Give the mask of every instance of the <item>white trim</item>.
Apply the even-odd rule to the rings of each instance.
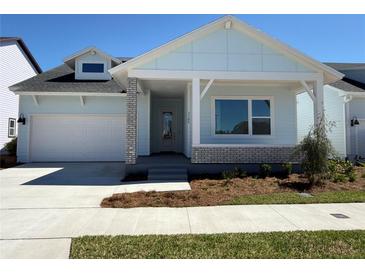
[[[315,100],[315,97],[311,90],[305,81],[301,80],[300,82],[302,86],[303,86],[305,90],[308,94],[314,103]]]
[[[343,126],[343,134],[344,142],[343,146],[344,150],[344,155],[347,156],[347,129],[346,116],[347,104],[348,104],[344,99],[344,102],[342,102],[342,110]]]
[[[32,95],[32,97],[33,101],[36,106],[39,106],[39,102],[37,96],[38,95]]]
[[[12,138],[16,137],[17,133],[16,132],[16,126],[17,122],[16,118],[8,118],[8,134],[7,136],[8,138]],[[12,121],[14,126],[12,127],[10,126],[11,122]],[[10,134],[10,131],[13,130],[13,134]]]
[[[148,151],[148,155],[152,154],[151,153],[151,119],[151,91],[149,90],[147,90],[147,105],[148,103],[147,109],[148,107],[147,113],[147,117],[148,121],[147,126],[147,135]],[[138,141],[138,137],[137,135],[137,139]],[[138,122],[138,119],[137,120]]]
[[[350,101],[345,103],[345,119],[344,123],[346,128],[346,140],[345,138],[347,152],[346,156],[351,154],[352,153],[351,140],[351,134],[350,117]]]
[[[83,108],[85,105],[85,100],[83,96],[80,96],[80,103]]]
[[[103,57],[111,60],[118,64],[121,64],[122,62],[122,61],[102,51],[94,46],[90,46],[90,47],[85,48],[76,52],[71,55],[70,55],[63,59],[64,63],[66,63],[70,61],[88,53],[92,51],[94,51]]]
[[[354,98],[358,97],[359,98],[365,98],[365,92],[350,92],[344,91],[347,95],[350,95],[354,97]],[[342,91],[344,90],[340,90]]]
[[[111,60],[107,60],[103,59],[104,60],[83,60],[75,61],[75,69],[74,67],[75,75],[75,80],[111,80],[111,76],[108,72],[108,65],[110,61]],[[83,69],[83,65],[85,64],[102,64],[103,66],[103,71],[101,72],[84,72]]]
[[[200,143],[200,79],[195,77],[192,81],[192,144],[195,145],[199,145]]]
[[[126,93],[102,93],[82,92],[50,92],[34,91],[30,92],[22,91],[14,92],[14,94],[18,95],[27,96],[27,95],[32,96],[36,95],[37,96],[126,96]]]
[[[106,114],[88,113],[32,113],[28,114],[29,117],[42,116],[48,116],[46,117],[55,116],[62,116],[66,117],[75,116],[88,116],[93,117],[91,116],[105,117],[109,117],[107,116],[114,117],[123,117],[127,115],[125,113],[111,114]]]
[[[266,45],[274,48],[286,55],[295,59],[301,63],[303,63],[310,67],[314,68],[316,71],[320,70],[326,73],[330,77],[330,83],[343,78],[345,75],[328,66],[319,62],[308,56],[271,37],[263,32],[254,28],[240,20],[232,16],[228,15],[229,16],[224,16],[217,20],[209,24],[203,26],[172,41],[150,51],[134,58],[111,69],[108,71],[113,75],[118,72],[136,67],[141,64],[149,61],[156,57],[166,53],[193,40],[198,37],[202,36],[219,28],[224,28],[227,21],[231,22],[232,27],[237,29],[254,38]]]
[[[178,80],[180,79],[185,80],[189,80],[193,78],[207,79],[226,80],[243,80],[282,81],[301,81],[299,80],[313,81],[321,79],[321,73],[317,73],[283,72],[238,72],[216,71],[195,71],[173,70],[148,70],[136,69],[128,71],[128,77],[143,79],[153,79],[162,80],[171,79]]]
[[[202,144],[198,145],[193,145],[193,147],[294,147],[297,145],[293,144]]]
[[[217,138],[253,138],[257,139],[264,138],[271,138],[275,137],[274,122],[274,96],[249,96],[239,95],[237,96],[211,96],[211,136]],[[219,99],[226,100],[248,100],[248,130],[249,130],[248,134],[215,134],[215,100]],[[270,100],[270,117],[252,117],[252,100]],[[252,133],[252,118],[270,118],[270,135],[256,135]]]
[[[210,79],[208,83],[207,83],[200,96],[200,99],[202,99],[205,95],[210,87],[213,83],[214,79]]]

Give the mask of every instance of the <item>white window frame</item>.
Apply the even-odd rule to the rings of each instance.
[[[86,74],[104,74],[106,69],[107,69],[105,62],[99,61],[101,62],[92,61],[94,62],[84,61],[86,62],[81,62],[81,73]],[[84,64],[98,64],[103,65],[103,71],[101,72],[87,72],[83,71],[83,68]]]
[[[8,138],[15,138],[16,136],[16,119],[14,118],[9,118],[8,121]],[[14,122],[14,126],[12,127],[10,126],[11,122],[12,121]],[[10,134],[11,129],[12,130],[14,131],[14,134]]]
[[[228,138],[232,137],[236,138],[238,137],[245,138],[249,137],[250,138],[265,138],[274,136],[274,126],[273,128],[274,122],[274,96],[211,96],[211,136],[219,138]],[[215,121],[215,100],[248,100],[248,121],[249,129],[248,134],[216,134]],[[265,116],[260,117],[256,116],[252,116],[252,100],[270,100],[270,116]],[[261,134],[252,134],[252,118],[270,118],[270,134],[265,135]]]

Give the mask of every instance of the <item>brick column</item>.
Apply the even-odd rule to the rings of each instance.
[[[136,149],[137,137],[137,78],[128,78],[127,97],[127,118],[126,123],[127,121],[126,130],[126,147],[125,164],[136,164],[137,153]]]

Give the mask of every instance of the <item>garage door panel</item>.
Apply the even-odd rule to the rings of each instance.
[[[32,117],[31,124],[31,138],[30,149],[32,161],[120,161],[124,160],[125,133],[125,125],[126,121],[124,116],[38,116]]]

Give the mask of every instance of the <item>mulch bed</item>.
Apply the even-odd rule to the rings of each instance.
[[[191,191],[153,192],[145,192],[123,193],[115,194],[102,200],[101,207],[123,208],[142,207],[173,207],[202,206],[223,205],[235,198],[245,195],[252,195],[291,192],[307,192],[313,194],[321,192],[340,191],[348,191],[365,190],[365,178],[361,177],[365,172],[365,168],[356,168],[357,178],[356,182],[332,182],[328,181],[319,186],[315,186],[311,187],[305,177],[297,174],[293,174],[284,179],[275,177],[260,178],[250,177],[227,180],[219,179],[196,179],[191,181]]]

